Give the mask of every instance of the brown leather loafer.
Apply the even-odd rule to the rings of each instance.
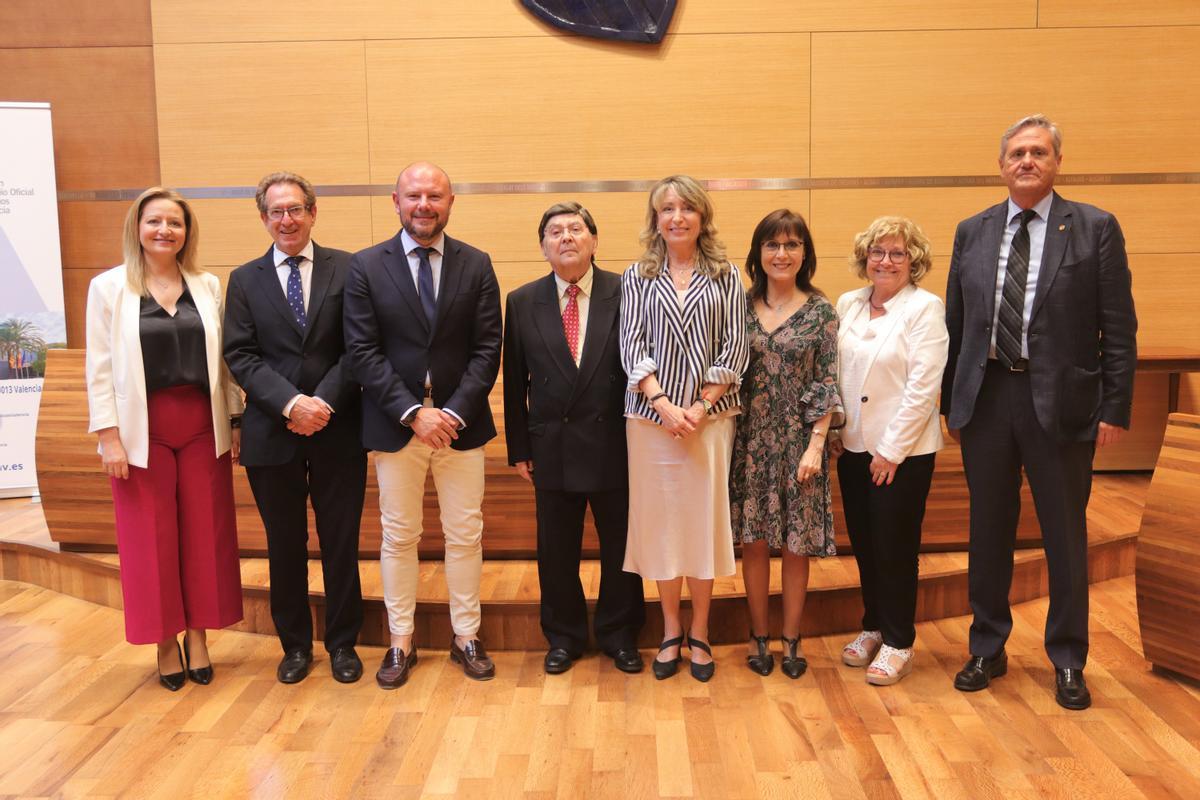
[[[389,690],[399,688],[406,682],[413,667],[417,661],[417,653],[415,645],[411,645],[411,652],[406,655],[402,649],[394,647],[388,649],[376,674],[376,681],[381,688]]]
[[[460,648],[457,644],[456,639],[452,637],[450,645],[450,657],[452,662],[462,665],[465,675],[469,678],[476,680],[489,680],[495,677],[495,667],[493,662],[487,654],[480,639],[471,639],[465,647]]]

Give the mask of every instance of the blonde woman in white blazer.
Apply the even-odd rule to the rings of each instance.
[[[126,216],[123,244],[125,263],[93,278],[88,292],[86,369],[89,405],[89,432],[97,433],[102,465],[112,484],[127,638],[133,644],[158,644],[159,683],[175,692],[188,678],[204,685],[213,679],[204,630],[228,626],[242,619],[240,576],[232,486],[232,466],[241,440],[231,418],[240,420],[242,400],[225,367],[221,347],[221,292],[218,278],[196,267],[198,227],[190,206],[176,192],[156,186],[141,194]],[[182,650],[176,636],[186,631]]]
[[[944,305],[938,297],[916,286],[931,267],[931,244],[916,224],[902,217],[880,217],[855,238],[851,269],[870,285],[839,297],[839,379],[847,422],[830,445],[838,458],[838,475],[849,538],[859,567],[864,604],[863,631],[843,649],[843,661],[850,666],[867,666],[866,682],[877,685],[894,684],[911,670],[913,663],[914,624],[921,528],[937,450],[943,445],[937,401],[948,352]]]

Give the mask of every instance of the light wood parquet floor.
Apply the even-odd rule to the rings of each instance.
[[[0,797],[304,798],[308,797],[633,798],[1200,798],[1200,687],[1151,671],[1140,653],[1133,578],[1119,578],[1092,587],[1092,655],[1086,672],[1096,703],[1086,712],[1068,712],[1055,705],[1050,687],[1054,676],[1040,645],[1046,600],[1016,606],[1009,674],[987,691],[967,696],[952,689],[951,678],[966,656],[966,617],[919,624],[916,670],[896,687],[873,688],[837,658],[845,635],[805,640],[811,671],[794,683],[776,671],[764,680],[744,669],[741,646],[716,647],[718,670],[711,684],[699,684],[683,673],[665,682],[618,673],[606,658],[587,657],[562,677],[543,674],[540,652],[497,652],[498,677],[489,683],[471,683],[438,651],[423,651],[409,685],[384,693],[371,680],[381,649],[361,648],[368,675],[355,686],[334,683],[323,653],[307,681],[289,688],[273,680],[279,647],[271,637],[232,632],[210,634],[217,679],[208,687],[191,684],[175,695],[157,686],[152,649],[124,643],[120,612],[29,585],[0,581]]]

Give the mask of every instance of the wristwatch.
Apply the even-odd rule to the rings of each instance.
[[[709,401],[706,397],[702,396],[701,395],[700,400],[704,408],[706,414],[712,413],[714,407],[713,403]]]

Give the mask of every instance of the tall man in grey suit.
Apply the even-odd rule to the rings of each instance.
[[[345,290],[345,330],[347,350],[356,377],[363,387],[363,443],[375,453],[383,536],[380,563],[391,641],[375,679],[383,689],[403,686],[418,658],[413,640],[418,570],[417,549],[422,531],[424,490],[427,474],[433,472],[445,541],[445,571],[453,633],[449,654],[472,680],[492,679],[495,666],[479,640],[484,478],[484,444],[497,434],[487,398],[498,373],[502,335],[498,283],[488,254],[443,234],[454,199],[450,179],[439,166],[417,162],[401,171],[392,197],[402,228],[393,238],[355,254]]]
[[[1023,470],[1029,480],[1042,533],[1049,573],[1050,602],[1045,631],[1045,649],[1056,670],[1056,699],[1065,709],[1086,709],[1092,701],[1082,674],[1088,651],[1087,507],[1095,446],[1113,443],[1130,424],[1137,327],[1124,239],[1115,217],[1099,208],[1065,200],[1052,190],[1062,159],[1060,130],[1041,114],[1016,121],[1001,137],[1000,167],[1010,198],[959,224],[955,238],[946,295],[950,350],[942,391],[942,409],[952,436],[960,441],[970,496],[969,594],[974,617],[970,632],[970,658],[953,682],[960,691],[978,691],[1007,671],[1005,644],[1013,624],[1008,601]]]
[[[541,599],[541,625],[549,646],[543,665],[548,673],[563,673],[581,656],[588,640],[587,606],[579,575],[585,509],[590,505],[600,542],[601,579],[593,626],[598,646],[625,672],[640,672],[644,664],[635,644],[645,616],[641,577],[623,570],[628,511],[627,456],[623,410],[626,377],[621,365],[619,346],[620,276],[596,267],[597,227],[590,213],[575,201],[551,205],[538,225],[539,242],[552,273],[509,293],[505,318],[504,373],[505,429],[509,461],[535,488],[538,570]]]
[[[311,497],[320,547],[326,600],[324,638],[335,680],[352,683],[361,677],[362,664],[354,649],[363,618],[358,562],[359,529],[365,490],[366,456],[360,440],[360,392],[346,364],[343,336],[342,294],[351,254],[315,245],[310,236],[318,214],[312,185],[296,173],[276,172],[263,178],[255,195],[261,219],[275,243],[264,255],[235,269],[229,278],[224,325],[224,354],[231,372],[247,395],[241,458],[268,536],[271,614],[285,654],[276,675],[283,684],[302,681],[311,666],[313,630],[308,598],[307,501]]]

